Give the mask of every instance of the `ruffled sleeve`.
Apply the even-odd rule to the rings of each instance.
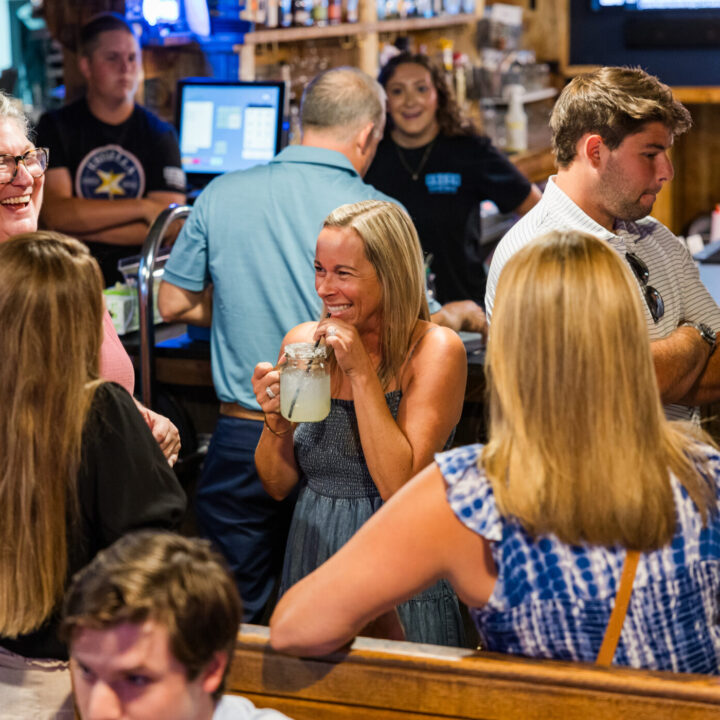
[[[435,459],[447,485],[447,499],[453,511],[463,524],[486,539],[492,541],[501,541],[503,532],[503,523],[496,506],[492,488],[478,463],[483,445],[475,444],[453,449],[447,452],[436,454]]]

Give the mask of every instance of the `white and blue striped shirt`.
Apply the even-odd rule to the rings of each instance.
[[[594,221],[560,189],[551,177],[540,202],[529,212],[503,237],[494,254],[489,272],[485,301],[487,318],[491,318],[497,284],[502,269],[511,256],[533,240],[553,230],[577,230],[591,234],[607,242],[624,258],[626,252],[632,252],[644,261],[649,271],[649,284],[658,290],[664,300],[665,312],[661,319],[655,324],[644,299],[642,304],[645,313],[651,341],[666,338],[684,321],[705,323],[720,334],[720,310],[700,279],[698,270],[685,246],[663,225],[650,216],[634,222],[616,221],[615,234]],[[665,405],[667,419],[690,419],[693,415],[693,408],[680,405]],[[638,290],[643,291],[638,280]]]

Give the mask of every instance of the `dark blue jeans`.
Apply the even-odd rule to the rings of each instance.
[[[211,441],[196,495],[196,510],[199,527],[203,536],[211,540],[225,557],[234,575],[243,603],[243,622],[256,623],[260,621],[281,569],[289,525],[296,497],[295,493],[281,502],[273,500],[263,488],[254,463],[254,453],[262,431],[262,422],[240,419],[221,415]]]

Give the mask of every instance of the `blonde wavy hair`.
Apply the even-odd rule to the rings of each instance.
[[[100,268],[82,243],[53,232],[35,232],[17,236],[0,245],[0,408],[0,506],[3,510],[0,537],[0,635],[12,637],[36,630],[59,604],[67,580],[68,558],[67,539],[78,513],[76,477],[81,458],[82,432],[98,381],[103,309]]]
[[[425,291],[423,256],[416,230],[408,214],[393,202],[368,200],[339,206],[324,220],[324,228],[352,228],[362,240],[366,256],[376,272],[382,291],[382,319],[381,348],[382,358],[377,372],[382,385],[386,389],[399,372],[407,354],[413,330],[418,320],[429,320],[430,316]]]
[[[709,442],[702,433],[666,420],[660,400],[648,334],[635,281],[619,255],[605,243],[589,235],[571,231],[550,233],[525,247],[506,264],[499,281],[486,361],[490,411],[490,439],[480,459],[503,515],[515,517],[533,535],[553,533],[568,545],[584,542],[606,546],[618,545],[643,551],[659,548],[671,541],[675,526],[675,509],[669,473],[673,473],[688,492],[704,519],[716,509],[715,490],[696,468],[698,439]]]

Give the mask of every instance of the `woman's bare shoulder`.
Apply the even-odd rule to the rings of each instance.
[[[460,337],[454,330],[426,321],[419,321],[414,336],[414,340],[411,346],[411,360],[435,357],[440,354],[445,354],[450,358],[456,356],[465,356],[465,347]]]
[[[448,328],[426,321],[420,321],[413,334],[408,356],[405,362],[401,377],[401,384],[403,391],[408,391],[416,379],[422,378],[424,384],[433,377],[439,379],[448,376],[459,377],[466,372],[467,355],[462,341],[456,332]]]

